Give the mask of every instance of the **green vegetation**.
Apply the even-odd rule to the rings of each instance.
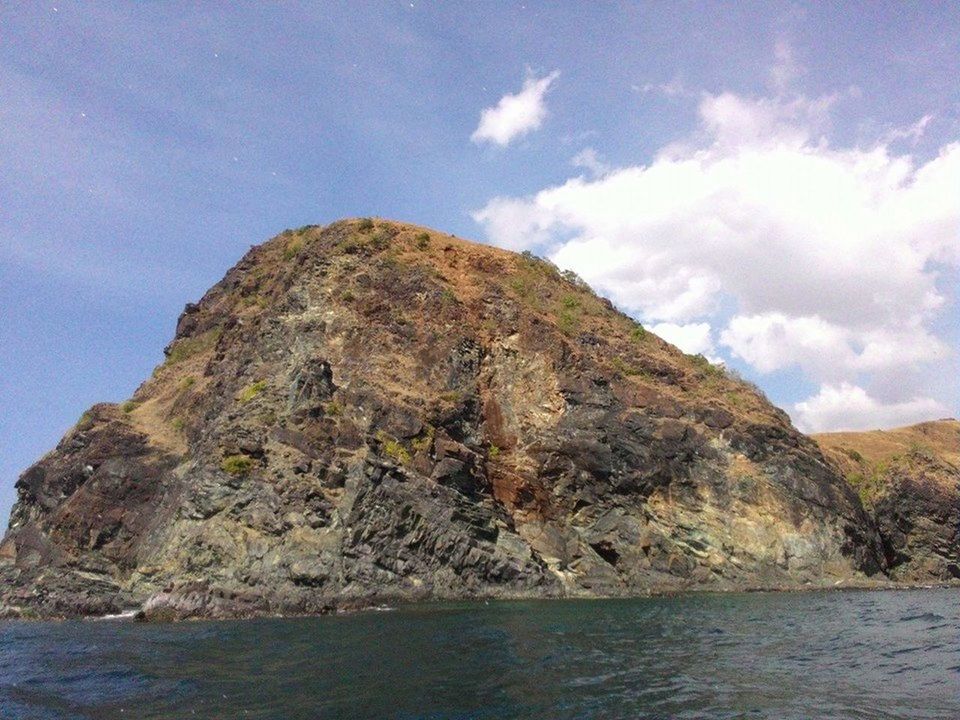
[[[237,400],[243,403],[249,402],[263,392],[267,388],[267,383],[264,379],[253,383],[243,388],[237,396]]]
[[[378,433],[377,438],[380,442],[384,453],[397,462],[404,465],[408,464],[411,460],[410,452],[397,440],[390,437],[381,431]]]
[[[700,354],[686,356],[696,367],[701,376],[705,379],[720,379],[726,377],[726,372],[722,366],[712,364],[704,355]]]
[[[131,413],[139,406],[138,402],[131,400],[127,400],[120,405],[121,411],[127,414]]]
[[[430,245],[430,235],[425,232],[421,232],[415,237],[416,247],[420,250],[426,250]]]
[[[847,481],[857,492],[865,508],[872,509],[880,498],[886,485],[885,478],[888,467],[887,463],[881,462],[871,468],[867,468],[862,472],[854,472],[847,477]]]
[[[337,417],[343,414],[343,407],[336,401],[332,400],[324,406],[324,410],[326,415],[332,417]]]
[[[640,324],[636,324],[631,331],[630,336],[634,341],[641,342],[647,339],[648,333],[644,327]]]
[[[444,288],[441,292],[440,298],[442,303],[449,305],[453,305],[457,303],[457,298],[455,294],[448,288]]]
[[[411,443],[414,450],[418,452],[429,451],[433,443],[435,432],[435,428],[431,425],[428,424],[423,432],[416,438]]]
[[[563,270],[560,274],[563,279],[570,284],[574,285],[578,289],[590,291],[589,285],[575,272],[572,270]]]
[[[192,387],[196,382],[196,377],[192,376],[187,376],[181,379],[179,383],[179,387],[180,391],[185,391]]]
[[[572,335],[581,330],[585,317],[597,314],[599,301],[585,292],[571,292],[557,293],[559,280],[567,287],[573,285],[578,289],[584,290],[588,287],[572,272],[561,273],[550,261],[539,258],[529,252],[521,253],[522,261],[514,265],[514,270],[505,281],[505,285],[512,291],[523,304],[551,318],[561,332],[567,335]]]
[[[212,349],[216,345],[222,334],[222,328],[216,327],[196,336],[182,338],[174,342],[169,349],[163,366],[171,366]]]
[[[841,448],[842,452],[855,462],[859,463],[863,463],[864,459],[861,453],[853,449],[847,448]]]
[[[722,369],[724,376],[728,379],[737,383],[741,386],[740,393],[746,391],[757,395],[769,403],[769,400],[763,390],[754,383],[742,377],[735,368],[724,366]]]
[[[380,251],[386,249],[389,245],[393,235],[385,229],[381,229],[372,235],[367,244],[367,246],[376,251]]]
[[[647,376],[649,375],[645,369],[633,365],[627,362],[622,358],[618,356],[614,356],[612,363],[615,369],[621,374],[625,376]]]
[[[395,252],[389,252],[381,256],[380,261],[380,267],[381,271],[395,271],[399,270],[402,264]],[[384,248],[376,248],[380,250]]]
[[[914,439],[909,436],[897,438],[898,430],[878,433],[863,433],[856,442],[862,442],[862,451],[846,446],[838,446],[833,449],[856,463],[854,470],[846,474],[846,480],[857,492],[865,508],[871,511],[887,493],[892,483],[900,476],[936,478],[940,461],[938,451],[926,442],[926,438]],[[894,438],[889,445],[881,439],[890,436]],[[891,453],[891,449],[899,450]]]
[[[579,313],[566,308],[557,313],[556,323],[559,329],[566,335],[572,335],[579,328],[580,322]]]
[[[358,254],[364,251],[372,251],[377,252],[388,248],[394,235],[389,228],[382,228],[371,235],[366,235],[374,229],[373,221],[366,219],[357,226],[361,235],[348,238],[338,244],[338,249],[347,254]]]
[[[839,450],[859,464],[861,469],[848,475],[847,480],[858,493],[863,504],[868,510],[872,509],[883,496],[889,483],[889,475],[898,469],[908,468],[910,472],[916,472],[919,468],[936,459],[936,454],[928,447],[915,443],[905,452],[871,464],[857,451],[843,447]]]
[[[242,296],[241,304],[245,307],[257,306],[261,308],[265,308],[268,307],[270,302],[268,296],[258,293]]]
[[[729,391],[724,394],[725,398],[730,405],[736,408],[741,408],[744,404],[745,397],[741,392],[733,391]]]
[[[267,427],[271,427],[276,424],[277,420],[277,415],[272,409],[268,409],[260,414],[259,419],[262,424]]]
[[[224,457],[221,463],[221,469],[225,472],[231,475],[238,476],[246,475],[253,468],[253,460],[250,456],[243,454],[237,454]]]
[[[302,238],[296,238],[289,241],[286,245],[283,251],[283,257],[284,261],[290,261],[299,254],[303,247],[304,243]]]
[[[533,289],[530,283],[526,277],[514,277],[509,280],[508,284],[522,299],[527,300],[531,299],[533,294]]]
[[[341,294],[341,300],[348,303],[353,301],[355,298],[354,294],[348,289]]]
[[[353,238],[342,241],[337,245],[338,249],[347,254],[356,254],[363,248],[364,244],[363,240]]]
[[[924,444],[917,442],[912,442],[906,454],[904,455],[895,457],[895,459],[905,461],[912,466],[919,463],[928,463],[936,460],[936,454],[932,448]]]
[[[185,423],[182,418],[177,417],[172,420],[171,423],[172,428],[178,432],[184,431]]]
[[[493,444],[489,447],[488,454],[489,459],[495,459],[500,456],[501,450],[497,445]]]
[[[91,428],[94,424],[95,420],[94,415],[90,411],[86,411],[80,417],[75,426],[75,430],[83,431]]]

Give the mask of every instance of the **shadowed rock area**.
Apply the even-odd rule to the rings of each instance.
[[[873,515],[881,537],[890,577],[898,581],[914,583],[954,581],[960,579],[960,420],[945,419],[887,431],[832,433],[814,436],[825,452],[859,493],[865,506]]]
[[[96,615],[137,608],[148,618],[218,617],[320,612],[385,600],[468,597],[620,596],[688,589],[790,588],[858,583],[882,576],[890,557],[859,497],[817,448],[753,387],[699,357],[684,355],[596,296],[576,277],[542,260],[464,241],[429,229],[387,221],[353,220],[289,231],[251,250],[198,304],[186,306],[163,362],[127,403],[94,405],[53,451],[22,475],[9,529],[0,548],[0,613],[25,616]]]

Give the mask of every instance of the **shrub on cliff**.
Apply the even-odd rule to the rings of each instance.
[[[225,457],[221,463],[221,469],[228,474],[236,476],[247,474],[253,467],[253,460],[250,456],[243,454],[238,454]]]

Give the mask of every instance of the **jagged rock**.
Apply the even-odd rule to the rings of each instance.
[[[960,421],[950,419],[924,423],[894,430],[856,433],[829,433],[815,436],[831,460],[860,493],[866,507],[872,514],[881,537],[890,576],[896,580],[914,583],[944,582],[960,580]]]
[[[148,619],[319,612],[390,598],[629,595],[692,588],[796,587],[866,580],[887,562],[874,526],[857,496],[812,443],[750,386],[660,340],[548,263],[398,223],[347,221],[289,232],[251,250],[199,303],[186,306],[163,363],[124,406],[98,405],[18,482],[19,499],[0,551],[0,613],[43,616],[99,614],[137,606]]]

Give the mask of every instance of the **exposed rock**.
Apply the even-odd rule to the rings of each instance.
[[[866,507],[874,516],[882,541],[891,578],[902,582],[920,583],[954,581],[960,579],[960,421],[948,419],[885,431],[834,433],[815,436],[826,453],[860,494]]]
[[[389,598],[629,595],[680,589],[786,588],[863,581],[883,571],[886,561],[876,530],[857,496],[811,442],[750,386],[664,342],[546,262],[397,223],[345,221],[287,232],[252,250],[197,304],[186,306],[163,363],[124,406],[96,405],[52,452],[23,474],[11,526],[0,548],[1,600],[5,614],[86,615],[139,607],[146,618],[224,617],[277,613],[312,613]]]

